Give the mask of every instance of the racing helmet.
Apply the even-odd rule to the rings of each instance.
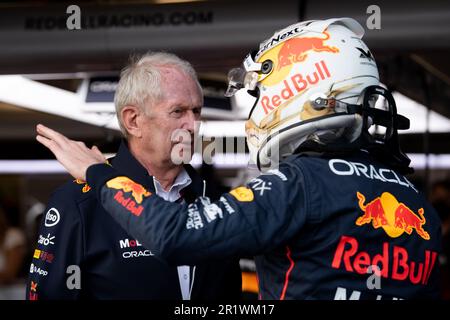
[[[342,137],[350,142],[358,138],[362,125],[362,118],[360,114],[349,111],[348,106],[361,103],[364,91],[367,87],[379,85],[379,76],[377,66],[371,53],[362,40],[364,30],[358,22],[350,18],[337,18],[333,19],[308,21],[291,25],[277,32],[271,37],[260,44],[259,50],[247,55],[241,67],[230,70],[228,88],[225,95],[231,97],[240,89],[244,89],[256,99],[249,112],[245,127],[251,162],[258,165],[259,170],[276,167],[279,161],[291,154],[307,139],[312,139],[325,144]]]

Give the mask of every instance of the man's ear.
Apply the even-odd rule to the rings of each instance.
[[[142,131],[140,125],[139,116],[142,111],[138,107],[129,105],[122,107],[121,113],[122,121],[123,121],[123,125],[130,136],[133,136],[138,138],[142,137]]]

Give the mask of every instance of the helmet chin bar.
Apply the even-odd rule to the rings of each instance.
[[[388,90],[380,86],[368,86],[364,92],[362,105],[347,104],[347,111],[316,118],[289,126],[267,137],[257,155],[257,165],[259,170],[263,171],[277,166],[284,155],[302,152],[302,146],[307,139],[308,135],[321,130],[330,130],[351,127],[362,122],[362,127],[358,137],[352,142],[344,141],[338,137],[336,141],[325,145],[315,142],[307,144],[306,152],[314,148],[324,152],[341,152],[364,148],[381,161],[387,163],[404,174],[414,171],[409,166],[410,160],[400,149],[398,138],[398,130],[408,129],[410,124],[407,118],[398,114],[394,98]],[[382,95],[388,103],[388,110],[376,109],[370,105],[371,97]],[[387,128],[384,137],[370,134],[369,129],[373,124]],[[283,146],[279,146],[279,141],[283,141]],[[299,146],[296,151],[292,146]],[[299,143],[293,144],[296,140]]]
[[[360,107],[360,112],[363,118],[363,128],[360,136],[355,142],[367,150],[379,159],[404,173],[410,173],[414,171],[409,166],[411,160],[401,151],[398,136],[398,130],[404,130],[409,129],[410,125],[409,119],[401,115],[397,114],[397,109],[395,101],[390,91],[380,86],[370,86],[365,89],[363,99],[363,103]],[[388,110],[382,110],[371,107],[369,103],[371,97],[382,95],[388,103]],[[385,127],[386,131],[384,137],[371,135],[368,130],[371,123]]]

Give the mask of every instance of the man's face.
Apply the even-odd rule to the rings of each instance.
[[[197,133],[203,99],[202,95],[194,80],[188,75],[173,68],[165,68],[161,70],[162,80],[162,88],[163,96],[160,102],[152,105],[146,104],[146,115],[143,116],[142,127],[143,137],[141,146],[146,150],[146,154],[153,158],[150,160],[159,164],[169,164],[174,163],[173,158],[174,156],[179,159],[189,162],[192,155],[195,135]]]

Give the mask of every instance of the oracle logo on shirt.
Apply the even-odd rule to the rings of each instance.
[[[141,249],[143,250],[126,250],[122,253],[122,257],[125,259],[143,257],[149,257],[154,255],[150,250],[143,248]],[[119,240],[119,244],[121,249],[130,249],[142,247],[142,245],[138,240],[125,238],[127,239],[125,239]]]

